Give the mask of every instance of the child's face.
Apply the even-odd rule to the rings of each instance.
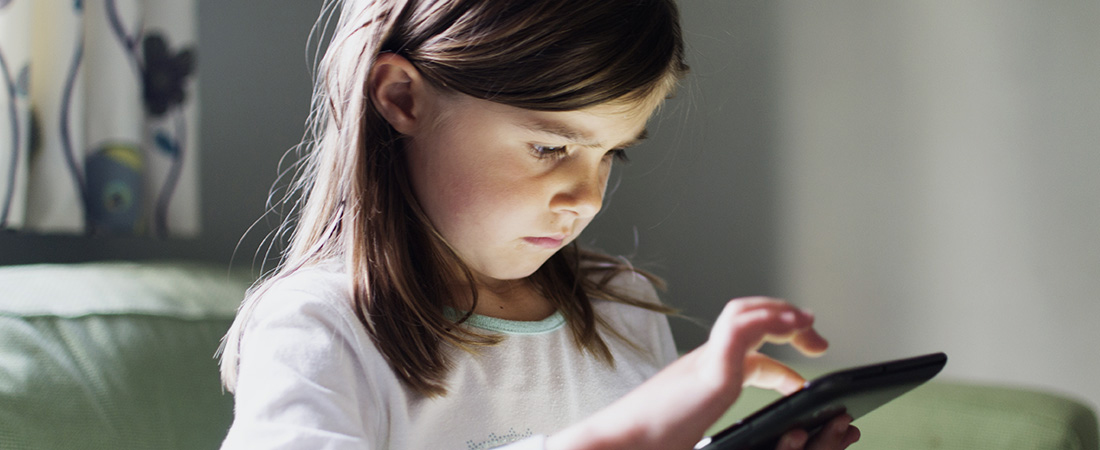
[[[429,110],[431,125],[410,136],[407,148],[412,188],[432,223],[482,283],[528,277],[558,250],[575,239],[600,210],[615,152],[638,141],[655,106],[646,105],[629,108],[619,105],[602,105],[577,111],[557,112],[530,111],[461,95],[440,96]]]

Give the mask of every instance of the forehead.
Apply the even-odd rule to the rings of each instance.
[[[438,125],[446,124],[457,127],[481,127],[490,126],[535,135],[555,137],[577,144],[608,147],[633,144],[644,132],[646,123],[660,103],[655,101],[611,102],[571,111],[541,111],[522,108],[481,99],[459,93],[443,94],[439,107]],[[546,144],[561,142],[557,140]]]
[[[517,113],[518,119],[515,125],[524,130],[561,139],[574,144],[591,147],[611,147],[630,146],[645,137],[645,125],[653,110],[636,108],[624,108],[616,106],[599,106],[575,111],[546,112],[522,110]]]
[[[565,134],[569,131],[589,131],[597,134],[603,131],[620,131],[642,128],[656,109],[656,104],[622,103],[609,103],[568,111],[539,111],[498,104],[497,110],[506,115],[516,124],[539,131],[550,131]]]

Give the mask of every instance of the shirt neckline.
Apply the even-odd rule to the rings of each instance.
[[[564,316],[560,311],[556,311],[551,315],[544,319],[536,321],[519,321],[502,319],[473,313],[463,324],[489,331],[512,335],[534,335],[548,333],[561,328],[565,322]],[[457,321],[467,313],[450,307],[445,307],[444,312],[445,316],[452,321]]]

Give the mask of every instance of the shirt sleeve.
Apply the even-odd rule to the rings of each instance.
[[[370,422],[363,415],[374,403],[359,373],[362,368],[347,318],[314,293],[291,289],[278,289],[277,285],[264,295],[249,318],[241,340],[238,379],[235,395],[235,418],[221,449],[378,449],[382,446],[368,440],[372,430],[365,429]]]
[[[666,315],[636,307],[625,306],[621,308],[625,313],[614,314],[612,319],[619,319],[622,330],[627,332],[634,342],[648,349],[661,367],[667,366],[678,358],[679,354],[673,338],[669,321]],[[613,287],[637,299],[654,304],[660,304],[659,296],[653,284],[642,275],[626,272],[619,275],[612,280]]]
[[[657,333],[657,340],[659,343],[659,354],[662,359],[662,367],[667,366],[680,357],[679,353],[674,341],[669,322],[668,317],[663,315],[657,315],[654,320],[658,322],[656,327]]]

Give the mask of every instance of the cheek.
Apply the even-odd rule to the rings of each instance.
[[[500,178],[500,172],[485,164],[439,154],[437,158],[418,158],[412,171],[414,192],[432,223],[448,240],[467,239],[472,235],[481,234],[501,224],[510,209],[512,200],[517,193],[516,188]]]
[[[449,218],[452,222],[462,223],[472,227],[478,227],[482,231],[501,228],[522,217],[535,202],[537,195],[529,184],[515,182],[499,172],[484,169],[473,171],[465,171],[453,178],[440,195],[448,203],[447,208],[451,214]],[[470,231],[479,232],[478,228]]]
[[[412,174],[414,193],[428,217],[437,228],[441,228],[458,216],[464,205],[468,205],[475,194],[464,180],[469,179],[466,175],[452,166],[448,166],[444,161],[441,165],[438,161],[429,161],[417,167]]]

